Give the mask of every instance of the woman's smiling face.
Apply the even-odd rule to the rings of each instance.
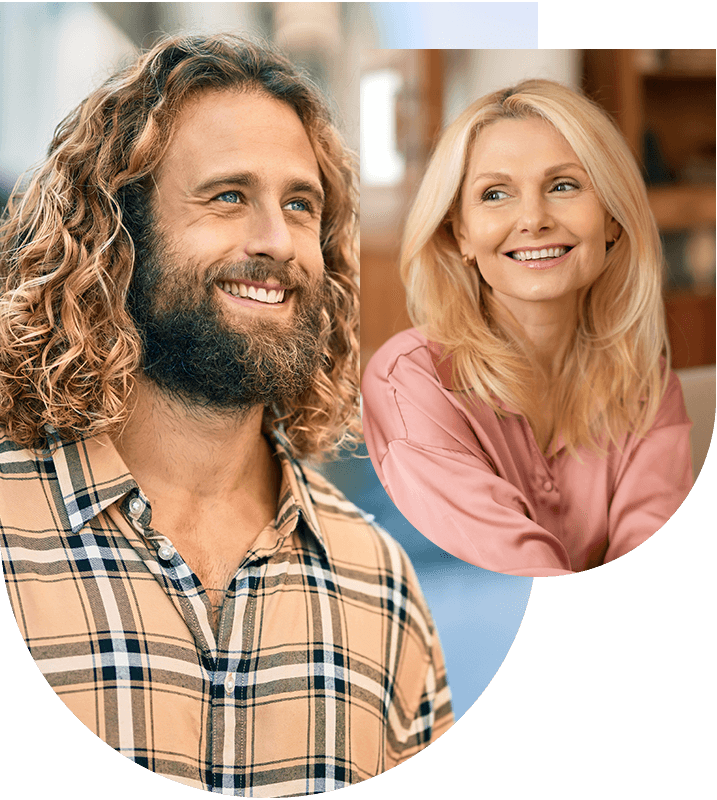
[[[615,240],[621,229],[601,204],[587,174],[570,145],[552,125],[539,118],[503,119],[488,125],[479,134],[472,150],[461,194],[460,213],[454,224],[454,230],[462,255],[475,261],[482,276],[493,289],[493,294],[518,318],[537,302],[574,308],[578,290],[591,284],[601,273],[605,265],[606,243]]]

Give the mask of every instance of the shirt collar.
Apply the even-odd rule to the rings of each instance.
[[[458,392],[471,390],[457,383],[454,375],[453,364],[453,355],[447,351],[443,345],[428,340],[427,343],[429,352],[435,373],[439,381],[444,388],[450,391]],[[501,409],[512,414],[518,414],[518,412],[495,395],[492,395],[494,401]]]
[[[441,345],[429,340],[427,342],[428,349],[435,372],[442,386],[452,392],[456,390],[453,379],[453,358],[452,354],[446,352],[445,348]]]
[[[427,345],[436,376],[443,387],[450,391],[467,391],[455,382],[453,370],[453,356],[440,344],[428,340]],[[501,409],[509,414],[524,418],[522,414],[492,393],[493,400]],[[553,454],[560,452],[565,446],[562,433],[558,433]]]
[[[72,531],[76,533],[102,511],[138,486],[108,436],[87,437],[70,441],[62,440],[55,429],[47,424],[46,429],[49,445],[44,461],[52,463]]]
[[[44,461],[54,470],[73,534],[77,532],[100,513],[133,490],[140,489],[108,435],[86,437],[72,441],[62,440],[55,429],[48,425],[46,429],[50,446],[44,454]],[[276,525],[280,541],[296,528],[300,518],[325,552],[326,546],[315,510],[311,489],[300,463],[291,458],[276,434],[269,434],[270,443],[278,459],[281,471],[281,480]]]
[[[301,463],[291,457],[277,434],[273,432],[269,434],[270,443],[279,461],[282,475],[280,493],[276,518],[276,529],[280,534],[284,531],[289,532],[295,528],[299,519],[303,520],[306,527],[317,541],[323,551],[328,554],[320,523],[315,510],[316,500]]]

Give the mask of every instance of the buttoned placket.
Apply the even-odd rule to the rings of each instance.
[[[555,529],[555,522],[559,520],[561,497],[560,491],[556,483],[550,464],[558,456],[552,456],[549,461],[538,445],[532,430],[527,420],[521,415],[520,419],[525,435],[534,454],[535,469],[531,477],[532,489],[535,497],[545,511],[549,511],[552,518],[550,528]]]
[[[244,627],[242,618],[247,612],[248,593],[244,593],[244,603],[237,597],[222,607],[216,638],[209,622],[209,612],[200,593],[196,587],[197,579],[169,538],[150,528],[151,507],[140,491],[127,503],[127,519],[133,527],[156,553],[156,561],[174,588],[187,601],[180,603],[183,618],[194,639],[201,656],[200,663],[206,671],[211,699],[210,725],[211,749],[220,764],[226,742],[233,750],[236,725],[228,725],[230,718],[236,716],[226,706],[235,704],[234,694],[241,669],[239,655],[241,651],[241,635],[237,635]],[[228,587],[227,598],[233,595],[235,583],[240,579],[243,564]]]
[[[148,528],[149,521],[151,517],[151,510],[148,500],[138,491],[129,501],[127,508],[127,516],[131,524],[156,551],[159,563],[170,565],[177,551],[168,538]]]
[[[560,516],[561,498],[560,492],[558,487],[550,477],[546,477],[542,484],[543,494],[540,501],[545,505],[551,516],[550,528],[554,529],[557,524],[562,529],[562,521]]]
[[[209,615],[196,587],[196,577],[168,537],[150,527],[151,519],[151,506],[140,490],[136,490],[136,494],[129,500],[127,517],[131,525],[141,536],[145,544],[156,553],[156,562],[162,567],[174,588],[184,596],[187,602],[182,604],[182,615],[195,640],[202,650],[208,663],[212,664],[212,672],[216,669],[217,650],[219,643],[215,641],[214,633],[208,625],[202,625],[200,619]],[[212,686],[216,676],[212,675]],[[194,613],[186,614],[189,609]]]

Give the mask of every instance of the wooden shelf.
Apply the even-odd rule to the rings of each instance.
[[[650,168],[656,173],[662,171],[677,178],[676,182],[648,186],[648,199],[659,228],[666,235],[684,231],[688,238],[695,232],[715,226],[715,184],[707,181],[714,169],[715,149],[715,70],[714,51],[654,51],[656,62],[654,68],[645,62],[645,52],[634,50],[601,50],[584,50],[584,86],[587,92],[613,116],[641,166],[647,133],[658,146],[651,152]],[[702,289],[694,288],[665,291],[665,306],[674,368],[693,367],[715,363],[715,293],[713,288]],[[690,265],[677,248],[676,256],[679,262],[675,273],[690,280]],[[699,182],[706,173],[705,182]]]

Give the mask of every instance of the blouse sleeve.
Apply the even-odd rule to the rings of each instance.
[[[689,437],[691,424],[686,412],[681,386],[676,375],[672,373],[655,421],[646,436],[640,439],[630,438],[616,473],[614,490],[609,509],[609,543],[604,562],[611,561],[632,550],[651,536],[672,516],[687,496],[693,484],[693,477]]]
[[[526,512],[528,501],[516,487],[497,475],[476,455],[395,440],[389,446],[377,470],[390,497],[409,522],[436,544],[460,559],[486,569],[514,575],[545,576],[571,573],[570,561],[563,545],[554,535],[530,519]]]
[[[460,410],[443,395],[437,383],[418,373],[412,374],[410,362],[399,374],[374,357],[366,370],[363,383],[363,416],[365,437],[374,468],[389,496],[408,521],[434,543],[460,559],[486,569],[515,575],[540,576],[572,573],[568,554],[559,539],[528,516],[529,502],[520,490],[497,474],[488,456],[477,447],[466,446],[466,442],[475,438]]]

